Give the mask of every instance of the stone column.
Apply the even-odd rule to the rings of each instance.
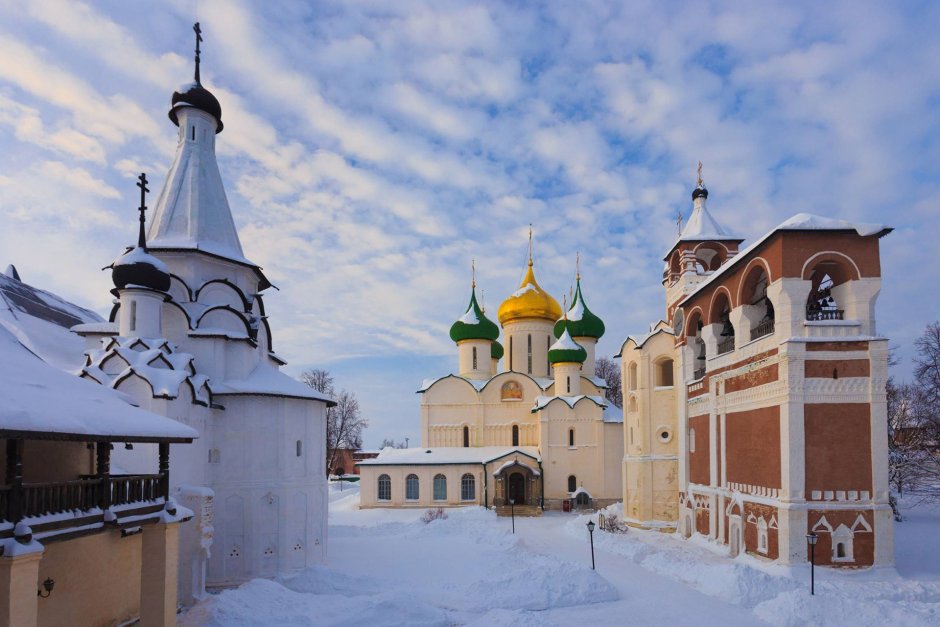
[[[179,522],[148,525],[143,527],[142,540],[140,601],[141,627],[173,627],[176,623],[178,566]]]
[[[44,551],[40,550],[10,557],[0,557],[0,624],[21,627],[36,627],[38,619],[39,566]],[[9,540],[13,544],[16,540]]]

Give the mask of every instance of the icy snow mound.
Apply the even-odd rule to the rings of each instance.
[[[303,627],[315,625],[407,625],[432,627],[452,625],[452,621],[444,611],[409,599],[401,600],[391,593],[374,596],[315,595],[295,592],[274,581],[255,579],[234,590],[227,590],[211,597],[179,617],[178,626],[183,627],[267,627],[275,624],[281,627]]]

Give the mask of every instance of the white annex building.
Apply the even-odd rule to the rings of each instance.
[[[285,363],[275,352],[262,294],[271,285],[259,266],[245,257],[227,200],[215,154],[216,135],[223,130],[220,102],[200,84],[198,46],[195,81],[174,92],[168,116],[178,128],[176,153],[145,237],[145,175],[140,176],[141,198],[139,240],[113,262],[114,300],[109,322],[82,322],[71,329],[85,340],[85,358],[79,376],[128,394],[140,407],[191,426],[200,434],[194,445],[179,447],[171,480],[177,500],[195,512],[195,520],[180,531],[180,602],[189,603],[203,594],[206,586],[226,586],[323,562],[326,551],[327,488],[325,474],[325,410],[333,401],[278,370]],[[137,444],[114,448],[111,462],[125,474],[141,473],[155,463],[157,445]]]

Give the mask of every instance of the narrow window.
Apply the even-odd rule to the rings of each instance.
[[[629,439],[631,446],[634,442],[634,428],[631,426],[629,429]]]
[[[840,558],[846,558],[845,544],[841,542],[840,541],[837,545],[837,557]]]
[[[574,429],[572,428],[570,429],[569,430],[569,447],[573,447],[575,445],[574,438]]]
[[[546,352],[546,370],[547,376],[552,376],[552,369],[550,361],[548,358],[548,352]],[[550,350],[552,337],[550,334],[547,338],[546,347],[546,351]]]
[[[446,500],[447,496],[446,477],[442,474],[438,474],[434,476],[433,485],[433,498],[437,501],[442,501]]]
[[[477,357],[477,347],[472,347],[472,368],[473,370],[477,370],[478,366],[477,367],[478,362]]]
[[[475,479],[473,475],[469,473],[462,475],[461,484],[461,500],[466,501],[471,501],[475,500]]]
[[[136,331],[136,324],[137,304],[136,300],[132,300],[130,304],[130,322],[129,327],[130,331]]]
[[[519,429],[518,425],[512,425],[512,446],[519,446]]]
[[[296,456],[298,457],[302,456],[303,453],[302,440],[297,440],[295,444],[296,446]]]
[[[568,478],[568,492],[571,493],[575,492],[577,488],[576,476],[570,475]]]
[[[194,124],[191,128],[191,137],[194,142],[195,140],[195,128]]]
[[[406,478],[406,500],[419,500],[419,480],[416,474],[409,474]]]
[[[383,474],[378,477],[378,500],[385,501],[391,500],[391,483],[390,478],[387,474]]]
[[[513,369],[513,338],[514,337],[510,336],[509,341],[509,370],[512,371]]]
[[[838,372],[836,368],[834,368],[832,372],[832,378],[834,379],[838,379]]]
[[[689,449],[690,453],[695,453],[695,430],[690,428],[689,435]]]
[[[530,333],[527,337],[527,373],[532,375],[532,337]]]
[[[569,393],[570,395],[571,389],[571,380],[570,376],[566,376],[566,387],[567,393]]]
[[[463,447],[470,447],[470,434],[468,426],[463,426]]]

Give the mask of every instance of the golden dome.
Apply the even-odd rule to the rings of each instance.
[[[508,297],[500,306],[498,310],[498,320],[503,327],[508,323],[516,320],[528,318],[542,319],[554,322],[562,317],[562,309],[556,300],[539,286],[534,275],[533,266],[530,258],[527,270],[518,290]]]

